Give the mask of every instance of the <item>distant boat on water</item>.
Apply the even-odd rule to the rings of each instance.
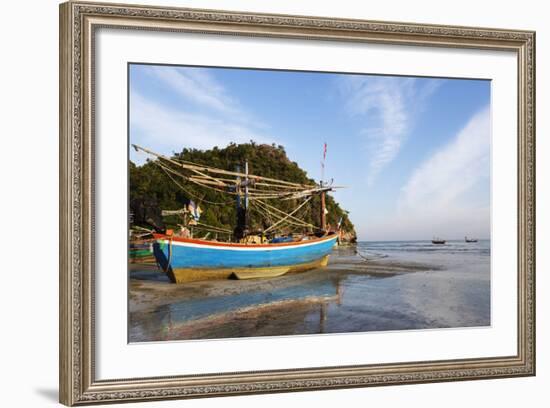
[[[478,242],[478,240],[474,238],[468,238],[466,235],[465,238],[465,242],[468,243],[473,243]]]
[[[435,244],[442,245],[446,243],[446,240],[442,239],[436,237],[432,239],[432,244]]]

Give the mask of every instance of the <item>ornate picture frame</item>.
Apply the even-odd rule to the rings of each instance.
[[[60,402],[69,405],[264,393],[462,380],[531,376],[535,374],[535,33],[530,31],[463,27],[296,16],[243,13],[238,12],[79,2],[69,2],[60,5],[60,333]],[[292,39],[440,47],[447,49],[470,49],[513,52],[517,57],[517,161],[518,212],[517,217],[517,354],[504,356],[379,364],[368,364],[277,370],[116,379],[96,379],[95,313],[95,194],[99,187],[95,181],[95,147],[94,52],[96,30],[103,27],[166,32],[183,32]]]

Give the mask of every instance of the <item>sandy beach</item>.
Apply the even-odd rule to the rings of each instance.
[[[431,321],[416,321],[410,324],[410,319],[401,316],[373,315],[378,308],[369,308],[368,288],[358,296],[354,291],[366,283],[373,283],[413,274],[430,275],[446,269],[443,265],[402,260],[391,257],[369,257],[362,254],[354,246],[337,248],[330,257],[329,265],[324,268],[275,278],[250,280],[226,280],[194,282],[179,285],[170,283],[166,275],[153,266],[131,265],[129,285],[129,299],[130,319],[129,338],[131,342],[169,340],[304,334],[387,329],[388,321],[393,319],[390,329],[431,327]]]

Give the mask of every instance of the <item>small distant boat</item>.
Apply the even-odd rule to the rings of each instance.
[[[442,245],[446,243],[446,240],[445,240],[438,238],[433,238],[432,240],[432,244],[435,244]]]
[[[465,238],[465,242],[468,243],[473,243],[478,242],[478,240],[474,238],[468,238],[467,235]]]

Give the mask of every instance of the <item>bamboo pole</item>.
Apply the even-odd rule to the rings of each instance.
[[[282,214],[282,216],[287,216],[288,214],[281,210],[262,201],[258,200],[257,199],[254,203],[263,205],[264,210],[269,211],[270,208],[272,210],[271,214],[279,218],[281,218],[282,217],[273,213],[273,212],[277,212],[281,214]],[[312,227],[318,229],[318,227],[312,224],[308,223],[293,216],[288,217],[301,225],[301,226],[305,226]]]
[[[277,222],[265,230],[264,232],[268,232],[269,231],[287,219],[292,216],[308,202],[311,200],[311,197],[310,197],[307,199],[300,205],[290,213],[288,213],[285,217],[281,219]]]
[[[230,171],[211,167],[196,165],[198,164],[188,164],[176,161],[168,157],[154,152],[150,150],[134,144],[131,145],[137,150],[135,151],[140,150],[151,155],[167,161],[173,164],[189,170],[208,172],[219,174],[230,175],[240,177],[247,177],[255,180],[270,181],[274,183],[305,188],[310,188],[314,185],[309,185],[296,183],[260,176],[249,174],[249,175],[239,172]]]

